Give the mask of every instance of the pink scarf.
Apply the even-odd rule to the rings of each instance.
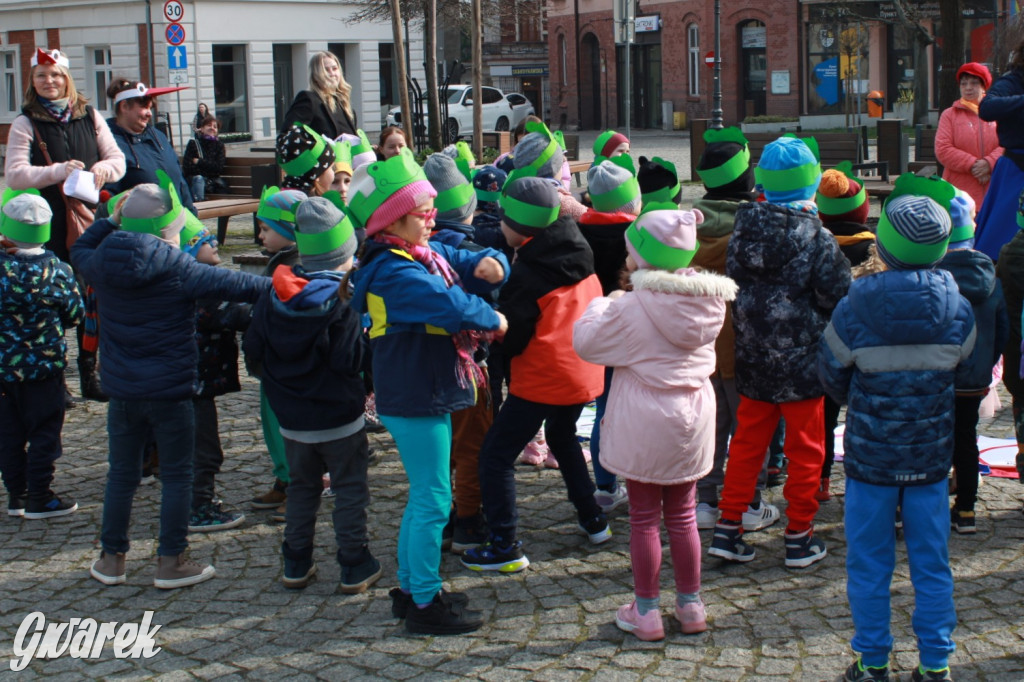
[[[397,247],[412,256],[415,261],[425,266],[430,274],[440,276],[449,288],[456,286],[463,288],[460,278],[445,259],[428,246],[413,244],[395,235],[384,232],[380,232],[372,237],[375,241]],[[471,381],[477,388],[484,388],[486,381],[484,374],[473,358],[481,340],[486,338],[485,334],[474,330],[464,330],[453,333],[451,337],[457,354],[456,377],[460,388],[468,388]]]

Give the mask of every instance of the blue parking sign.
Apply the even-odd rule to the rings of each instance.
[[[187,51],[186,46],[182,45],[175,46],[167,45],[168,61],[168,67],[173,70],[184,69],[188,68]]]

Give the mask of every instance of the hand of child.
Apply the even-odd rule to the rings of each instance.
[[[508,323],[507,319],[501,312],[497,312],[499,319],[499,327],[495,333],[495,338],[499,340],[504,337],[507,331],[508,327]]]
[[[608,299],[614,300],[619,298],[625,295],[626,291],[620,289],[610,292],[607,296]]]
[[[124,204],[127,198],[128,193],[125,194],[117,203],[113,211],[109,217],[109,220],[117,226],[120,227],[121,211]]]
[[[473,273],[475,277],[493,284],[500,283],[504,277],[504,270],[500,262],[492,257],[484,257],[478,264]]]

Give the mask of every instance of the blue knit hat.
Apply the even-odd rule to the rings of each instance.
[[[307,199],[307,195],[298,190],[290,189],[281,190],[276,187],[264,188],[256,218],[290,241],[295,241],[295,210],[298,205]]]
[[[755,171],[755,176],[763,191],[768,202],[782,204],[795,201],[813,200],[821,178],[821,169],[816,155],[804,141],[793,137],[782,137],[765,146]]]

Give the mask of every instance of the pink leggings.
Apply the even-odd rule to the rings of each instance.
[[[659,578],[662,556],[660,533],[662,513],[668,533],[677,593],[697,593],[700,588],[701,564],[701,546],[695,515],[696,482],[671,485],[650,484],[626,480],[629,499],[631,534],[630,549],[636,596],[640,598],[655,598],[659,596]]]

